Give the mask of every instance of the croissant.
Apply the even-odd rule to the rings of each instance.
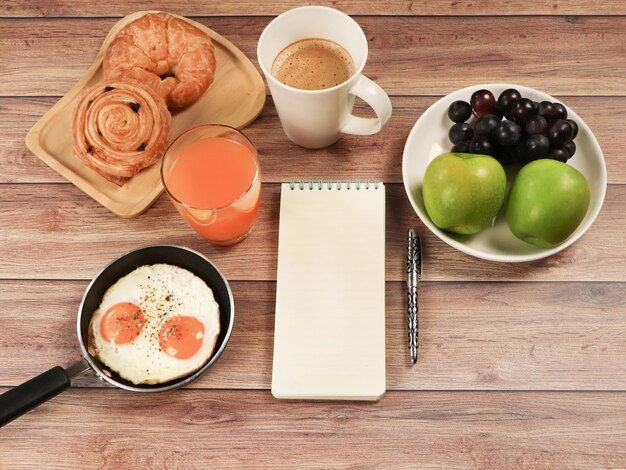
[[[91,168],[108,180],[120,186],[142,169],[156,163],[163,155],[169,142],[171,117],[163,99],[152,89],[138,82],[130,81],[108,80],[85,90],[79,98],[73,113],[73,146],[76,154]]]
[[[161,94],[170,108],[177,108],[186,106],[196,101],[207,89],[213,81],[216,67],[214,48],[212,41],[204,32],[185,21],[166,13],[147,14],[125,26],[117,35],[107,50],[103,62],[104,75],[106,79],[123,78],[135,79],[150,86]]]

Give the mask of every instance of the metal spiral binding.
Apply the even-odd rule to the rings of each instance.
[[[362,186],[365,190],[369,190],[371,186],[374,189],[379,189],[380,182],[367,180],[363,181],[359,180],[344,180],[346,181],[338,180],[334,181],[330,180],[326,181],[309,179],[308,181],[291,179],[289,184],[291,190],[299,189],[304,190],[306,186],[310,190],[316,189],[321,191],[325,186],[329,190],[335,189],[338,190],[353,190],[351,189],[361,190]]]

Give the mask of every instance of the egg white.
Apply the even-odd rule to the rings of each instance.
[[[98,309],[94,314],[90,323],[89,346],[90,353],[123,378],[137,385],[163,383],[191,374],[203,366],[210,358],[220,331],[219,308],[212,291],[205,282],[189,271],[166,263],[141,266],[119,280],[107,290]],[[205,329],[200,349],[195,355],[187,359],[178,359],[167,354],[159,348],[159,333],[163,325],[170,319],[179,315],[196,317],[203,325]],[[145,323],[141,332],[130,344],[114,344],[104,339],[100,332],[100,323],[105,312],[112,306],[121,302],[131,302],[139,306],[143,312]]]

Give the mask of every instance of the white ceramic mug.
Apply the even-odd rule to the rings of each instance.
[[[362,74],[368,55],[368,47],[365,35],[357,23],[347,15],[332,8],[317,6],[306,6],[289,10],[271,21],[260,36],[257,49],[258,62],[265,76],[284,131],[288,138],[297,144],[309,148],[322,148],[335,143],[343,134],[370,135],[379,132],[390,118],[392,111],[391,101],[382,88]],[[332,41],[340,45],[350,53],[355,65],[355,73],[346,81],[336,86],[320,90],[302,90],[284,84],[271,75],[272,64],[277,56],[284,48],[297,41],[311,38],[319,38]],[[375,112],[377,118],[363,118],[352,115],[355,95],[364,100]]]

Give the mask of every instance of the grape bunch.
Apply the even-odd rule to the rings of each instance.
[[[565,162],[576,153],[575,139],[578,132],[578,126],[574,120],[568,119],[567,110],[561,103],[544,101],[538,103],[523,97],[518,90],[511,88],[502,92],[497,100],[491,91],[484,89],[473,92],[469,102],[460,100],[453,102],[448,109],[448,116],[454,123],[447,134],[453,145],[451,152],[493,155],[501,164],[525,163],[542,158],[547,158]],[[471,124],[467,122],[473,115],[477,118]]]

